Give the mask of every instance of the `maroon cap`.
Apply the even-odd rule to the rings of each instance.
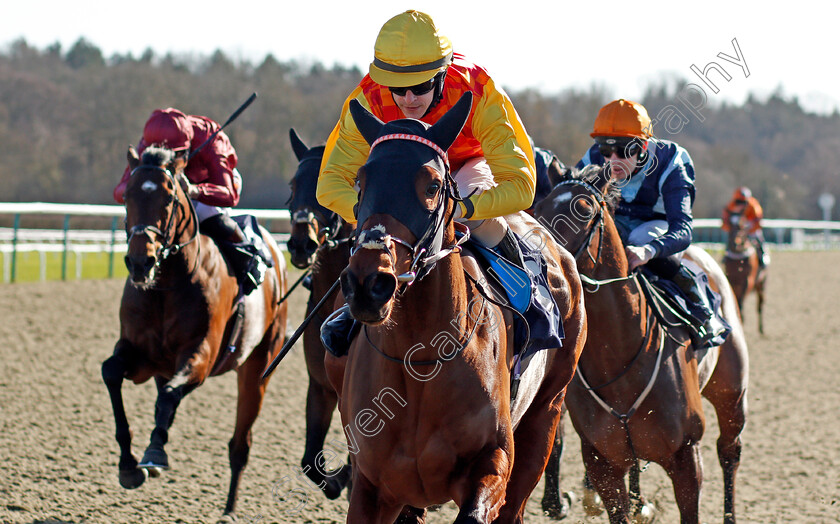
[[[158,144],[174,151],[189,149],[194,134],[192,127],[185,114],[174,108],[161,109],[154,111],[144,127],[143,136],[144,141],[147,145]]]

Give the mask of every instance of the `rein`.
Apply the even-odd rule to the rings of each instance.
[[[462,345],[449,356],[445,357],[440,357],[431,360],[415,361],[406,360],[406,358],[398,358],[390,356],[372,342],[369,336],[368,330],[368,326],[364,325],[363,329],[367,342],[381,355],[389,361],[401,363],[408,365],[432,365],[452,360],[456,356],[464,350],[471,341],[475,333],[480,322],[476,321],[473,326],[467,338]],[[479,319],[484,312],[486,307],[486,298],[482,295],[482,307],[478,317]],[[468,318],[472,315],[465,315]]]

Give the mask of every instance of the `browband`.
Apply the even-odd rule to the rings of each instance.
[[[371,150],[376,146],[384,141],[397,139],[400,140],[406,140],[418,142],[432,148],[443,160],[448,170],[449,166],[448,158],[444,150],[432,141],[423,137],[416,135],[400,133],[384,135],[376,139],[371,145]]]

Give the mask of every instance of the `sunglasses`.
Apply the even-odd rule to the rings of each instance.
[[[435,86],[437,76],[434,77],[417,85],[406,87],[389,87],[390,92],[398,96],[405,96],[409,90],[416,96],[420,96],[425,94],[432,90]]]
[[[619,144],[599,144],[599,153],[605,158],[609,158],[615,153],[620,159],[625,159],[642,152],[642,145],[634,141],[629,143]]]

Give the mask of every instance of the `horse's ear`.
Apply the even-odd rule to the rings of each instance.
[[[611,170],[605,165],[592,164],[585,167],[579,174],[579,178],[584,179],[591,179],[591,183],[605,195],[609,192],[612,183]]]
[[[384,123],[369,111],[357,100],[354,99],[349,102],[349,110],[358,129],[368,144],[372,144],[378,137]]]
[[[127,152],[127,159],[130,169],[133,170],[139,165],[139,156],[136,150],[133,145],[129,145]]]
[[[569,176],[571,169],[569,168],[555,156],[554,156],[548,166],[547,170],[550,183],[552,188],[555,186],[561,181],[565,179]]]
[[[471,110],[473,94],[468,91],[460,97],[457,103],[434,124],[429,130],[430,136],[435,143],[445,151],[450,147],[460,133],[468,118]]]
[[[300,138],[294,129],[295,128],[290,128],[289,133],[292,148],[299,162],[303,157],[308,151],[308,148],[305,144]]]

